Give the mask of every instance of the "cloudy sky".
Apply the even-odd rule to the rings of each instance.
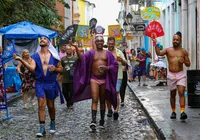
[[[97,25],[99,25],[103,26],[106,30],[105,34],[107,34],[108,26],[109,25],[111,25],[118,24],[116,20],[118,18],[118,14],[120,10],[120,3],[118,3],[118,0],[91,0],[89,1],[93,3],[97,6],[96,7],[94,10],[94,16],[97,20],[98,21]]]

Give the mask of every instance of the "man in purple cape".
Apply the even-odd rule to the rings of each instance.
[[[90,125],[91,130],[95,130],[96,126],[96,118],[98,102],[98,98],[100,98],[100,111],[101,117],[100,124],[103,128],[104,123],[105,109],[105,100],[109,100],[112,105],[116,108],[117,104],[116,85],[118,68],[118,64],[115,58],[112,54],[111,52],[104,50],[103,49],[104,40],[102,35],[99,35],[95,37],[96,50],[93,50],[89,51],[83,55],[81,55],[76,44],[75,46],[79,59],[76,65],[74,73],[74,86],[74,91],[73,102],[76,102],[92,98],[92,121]]]

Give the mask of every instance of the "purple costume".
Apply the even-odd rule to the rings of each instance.
[[[48,69],[46,75],[44,75],[44,74],[40,57],[38,53],[36,53],[32,55],[32,58],[35,60],[36,66],[34,73],[35,75],[35,84],[36,96],[42,98],[44,98],[44,95],[46,95],[46,98],[52,100],[53,100],[58,96],[58,92],[60,92],[60,97],[61,103],[64,103],[64,99],[62,94],[61,91],[60,87],[56,79],[57,79],[57,72],[50,72]],[[57,65],[59,61],[57,60],[51,55],[49,62],[49,65],[52,65],[57,66]]]
[[[92,51],[89,51],[83,55],[82,54],[82,59],[77,61],[74,72],[74,94],[72,100],[74,102],[83,101],[81,100],[91,99],[90,88],[90,81],[92,73],[92,66],[94,58],[95,52],[95,50],[90,50]],[[106,92],[106,100],[107,100],[112,104],[115,109],[117,105],[116,85],[117,81],[118,65],[118,64],[115,58],[110,51],[106,51],[107,59],[107,66],[109,66],[109,71],[106,72],[106,78],[105,76],[106,83],[105,81],[106,87],[105,86]]]

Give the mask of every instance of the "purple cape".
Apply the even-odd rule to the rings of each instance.
[[[91,99],[90,88],[90,80],[92,72],[92,66],[94,58],[95,52],[95,50],[90,50],[92,51],[89,51],[83,55],[82,54],[82,59],[77,61],[74,72],[74,94],[72,100],[74,102],[83,101],[81,100]],[[106,88],[105,86],[106,92],[106,100],[107,100],[112,104],[115,109],[117,105],[116,85],[117,81],[118,65],[118,64],[115,58],[110,51],[106,51],[107,59],[107,66],[109,66],[110,70],[106,72]]]

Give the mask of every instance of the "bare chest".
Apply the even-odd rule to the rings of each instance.
[[[107,61],[107,59],[106,52],[102,52],[104,53],[95,53],[94,57],[94,61]]]
[[[184,57],[184,53],[181,51],[170,51],[168,54],[169,59],[170,58],[173,58]]]
[[[40,58],[42,65],[48,65],[50,60],[50,54],[49,53],[47,54],[40,54]]]

